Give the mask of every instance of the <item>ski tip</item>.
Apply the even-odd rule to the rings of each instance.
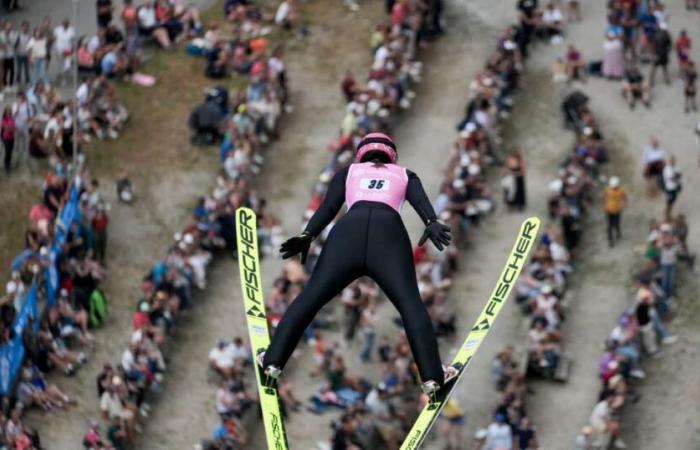
[[[521,236],[525,236],[529,238],[535,238],[539,230],[541,221],[539,217],[535,216],[531,216],[524,220],[521,226],[520,232]]]
[[[541,221],[539,217],[537,216],[531,216],[527,218],[526,218],[524,222],[528,223],[535,224],[539,225]]]

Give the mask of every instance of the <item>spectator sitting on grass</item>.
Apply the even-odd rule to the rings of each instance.
[[[166,49],[170,48],[172,42],[167,29],[164,24],[163,24],[158,21],[156,9],[153,1],[149,0],[144,3],[138,10],[138,27],[139,33],[142,37],[147,38],[153,37],[161,46]]]

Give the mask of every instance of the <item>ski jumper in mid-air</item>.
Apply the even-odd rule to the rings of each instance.
[[[309,221],[304,232],[282,244],[281,251],[285,259],[300,253],[304,263],[311,243],[337,215],[345,202],[348,206],[348,212],[339,219],[330,232],[305,288],[291,304],[279,324],[267,350],[256,357],[268,377],[278,378],[304,332],[320,309],[354,280],[367,275],[376,282],[396,308],[400,314],[422,382],[421,387],[425,394],[434,393],[460,372],[455,367],[442,365],[433,326],[419,294],[410,240],[399,213],[404,200],[408,200],[427,227],[418,244],[421,245],[429,238],[440,251],[451,241],[450,228],[438,222],[433,208],[416,174],[397,164],[396,146],[388,136],[380,133],[370,133],[358,144],[355,162],[345,169],[337,172],[329,185],[324,201]]]

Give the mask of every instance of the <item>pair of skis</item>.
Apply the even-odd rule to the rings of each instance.
[[[523,222],[506,264],[486,304],[453,360],[452,365],[459,368],[460,373],[434,395],[423,408],[401,446],[401,450],[415,450],[421,446],[465,371],[474,355],[487,335],[511,292],[531,250],[535,245],[540,223],[539,218],[531,217]],[[249,335],[254,357],[268,347],[270,340],[261,283],[255,212],[248,208],[239,208],[236,212],[236,220],[239,269]],[[281,415],[280,401],[275,384],[268,381],[264,373],[256,363],[255,370],[268,448],[272,450],[288,450],[288,443]]]

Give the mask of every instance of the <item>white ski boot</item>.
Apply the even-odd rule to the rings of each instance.
[[[421,384],[421,389],[424,394],[429,395],[435,394],[440,388],[440,385],[436,381],[432,380],[427,380]],[[443,366],[444,375],[444,379],[443,386],[447,384],[452,380],[458,376],[460,372],[456,367],[452,366]]]
[[[256,361],[259,367],[263,369],[264,374],[268,377],[275,380],[279,379],[282,370],[278,367],[273,365],[269,365],[265,368],[263,364],[265,352],[263,351],[256,355]]]

